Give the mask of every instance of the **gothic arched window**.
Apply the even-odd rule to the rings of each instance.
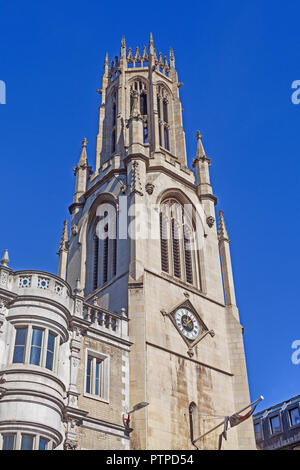
[[[161,267],[162,271],[168,273],[181,280],[189,284],[197,285],[198,274],[197,276],[198,266],[198,260],[197,251],[195,245],[195,234],[194,225],[189,213],[185,214],[183,206],[175,198],[170,198],[163,201],[160,210],[160,234],[161,256]]]
[[[94,291],[108,282],[117,274],[117,249],[116,226],[117,221],[116,212],[114,205],[109,203],[104,206],[109,207],[108,211],[104,211],[103,215],[99,217],[95,217],[90,225],[87,238],[87,250],[88,254],[87,261],[87,289],[90,291]]]
[[[168,102],[169,104],[168,94],[165,88],[161,86],[158,87],[157,100],[158,117],[159,129],[159,140],[160,146],[164,147],[166,150],[170,150],[169,139],[169,117]]]
[[[114,91],[113,96],[112,94],[112,99],[111,104],[112,102],[111,115],[111,127],[112,131],[111,138],[111,153],[115,153],[116,149],[116,140],[117,120],[117,91]]]
[[[138,93],[138,100],[139,104],[138,104],[140,112],[143,117],[144,133],[144,143],[148,143],[149,139],[148,113],[148,102],[147,85],[145,81],[138,78],[133,81],[131,85],[130,98],[130,112],[132,111],[133,101],[133,93],[136,92]]]

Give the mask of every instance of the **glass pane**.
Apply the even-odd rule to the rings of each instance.
[[[46,367],[47,369],[52,370],[53,366],[53,353],[51,351],[47,351],[46,362]]]
[[[35,346],[41,346],[42,342],[43,331],[39,329],[33,328],[32,333],[32,339],[31,344]]]
[[[300,417],[299,408],[295,408],[289,411],[290,414],[291,424],[294,426],[298,424],[300,424]]]
[[[54,352],[55,342],[55,336],[51,333],[49,333],[48,338],[48,345],[47,349],[50,351]]]
[[[16,331],[16,336],[15,345],[21,346],[21,345],[25,346],[26,340],[26,333],[27,329],[25,328],[18,328]]]
[[[99,361],[97,362],[96,363],[96,368],[95,385],[95,393],[96,395],[100,395],[100,367],[101,363]]]
[[[258,439],[262,437],[261,430],[261,425],[258,423],[254,425],[254,429],[256,438]]]
[[[274,416],[276,417],[271,418],[271,426],[272,432],[273,434],[277,433],[281,431],[281,428],[279,416]]]
[[[86,384],[86,392],[89,393],[90,393],[91,379],[91,359],[88,359],[87,363],[87,367]]]
[[[46,450],[48,442],[48,440],[41,438],[40,437],[39,446],[39,450]]]
[[[40,365],[41,348],[39,347],[33,347],[31,348],[30,359],[30,364],[39,365]]]
[[[15,346],[13,359],[13,363],[23,363],[24,361],[24,355],[25,347],[23,346]]]
[[[21,450],[32,450],[33,448],[33,441],[34,437],[30,435],[22,435],[21,448]]]
[[[3,438],[3,450],[13,450],[14,448],[15,436],[13,435],[4,435]]]

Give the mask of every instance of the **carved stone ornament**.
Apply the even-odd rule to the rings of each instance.
[[[168,316],[172,322],[174,326],[178,331],[188,347],[187,353],[191,358],[194,354],[193,350],[195,346],[209,334],[212,338],[215,334],[213,330],[209,330],[202,319],[188,298],[186,297],[185,301],[173,307],[171,311],[167,313],[165,310],[161,310],[162,316]]]
[[[71,228],[71,232],[73,236],[76,236],[78,232],[78,226],[74,224]]]
[[[146,186],[146,192],[150,195],[152,195],[155,187],[154,184],[151,183],[147,183]]]
[[[76,450],[77,446],[78,446],[78,442],[74,440],[68,439],[66,439],[64,443],[64,450]]]
[[[8,277],[8,273],[6,271],[2,271],[1,273],[0,280],[0,285],[4,287],[8,286],[7,285]]]
[[[215,218],[213,216],[209,216],[208,218],[207,216],[207,223],[210,228],[212,228],[215,222]]]

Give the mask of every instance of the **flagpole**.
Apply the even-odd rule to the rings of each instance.
[[[197,441],[203,438],[209,434],[223,425],[224,425],[225,421],[225,418],[223,421],[213,428],[194,440],[193,440],[192,444],[194,445]],[[254,406],[257,403],[265,399],[263,398],[265,397],[261,396],[257,400],[251,403],[236,413],[234,414],[239,414],[246,410],[250,407]]]

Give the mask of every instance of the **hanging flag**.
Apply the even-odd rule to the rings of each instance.
[[[239,415],[241,414],[236,413],[231,416],[229,416],[225,417],[224,423],[224,427],[223,431],[219,436],[219,443],[218,450],[221,450],[223,437],[226,441],[227,439],[227,433],[229,425],[232,428],[238,425],[246,420],[251,416],[252,416],[257,406],[257,403],[249,412],[244,415]]]

